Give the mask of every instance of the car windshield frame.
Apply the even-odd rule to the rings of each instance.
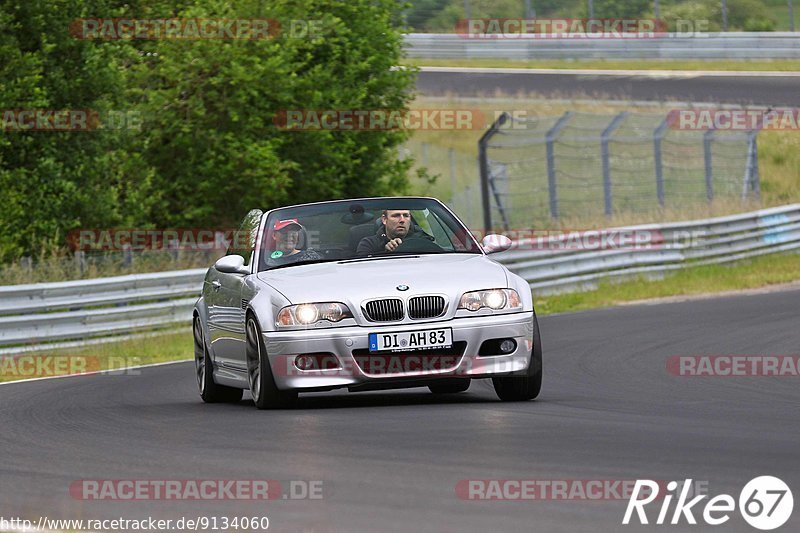
[[[261,236],[258,241],[257,273],[290,267],[329,262],[347,262],[394,257],[407,257],[428,255],[453,254],[485,255],[484,251],[467,226],[445,205],[435,198],[421,197],[378,197],[328,201],[275,208],[265,213]],[[270,251],[273,247],[274,225],[296,219],[306,228],[302,221],[313,217],[332,216],[341,222],[341,227],[336,227],[333,231],[348,232],[348,238],[353,239],[353,228],[359,227],[364,236],[376,235],[381,225],[377,220],[383,209],[405,209],[415,212],[425,211],[439,223],[448,228],[449,232],[446,236],[452,249],[430,250],[431,245],[441,248],[434,240],[433,231],[427,218],[422,222],[414,220],[414,236],[429,241],[424,250],[414,250],[356,255],[351,243],[335,242],[343,246],[332,247],[325,245],[317,250],[311,242],[309,247],[318,255],[291,262],[278,261],[282,256],[275,257]],[[375,230],[367,232],[368,224],[372,224]],[[315,230],[306,231],[305,239]],[[423,244],[416,239],[412,243]]]

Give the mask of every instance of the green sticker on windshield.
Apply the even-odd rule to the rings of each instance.
[[[281,251],[274,251],[271,255],[270,257],[273,259],[277,259],[283,256],[283,252]]]

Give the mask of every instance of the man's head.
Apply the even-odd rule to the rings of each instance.
[[[295,251],[298,247],[302,238],[303,227],[294,219],[277,221],[274,226],[273,239],[275,242],[275,250],[283,252],[285,254]]]
[[[401,238],[402,239],[406,238],[410,231],[411,227],[411,214],[409,210],[383,210],[381,219],[386,229],[386,234],[389,239]]]

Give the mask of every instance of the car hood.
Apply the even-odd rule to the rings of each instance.
[[[349,262],[336,262],[302,265],[259,272],[258,278],[280,292],[293,304],[309,302],[340,301],[358,303],[366,299],[387,296],[437,293],[454,295],[469,290],[507,287],[505,268],[483,255],[471,254],[444,254],[417,256],[382,258]],[[407,285],[409,290],[401,292],[396,288],[400,285]]]

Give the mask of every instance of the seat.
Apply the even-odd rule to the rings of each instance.
[[[359,243],[364,238],[375,234],[381,219],[379,218],[374,222],[370,222],[351,227],[349,231],[348,244],[351,252],[355,254]]]

